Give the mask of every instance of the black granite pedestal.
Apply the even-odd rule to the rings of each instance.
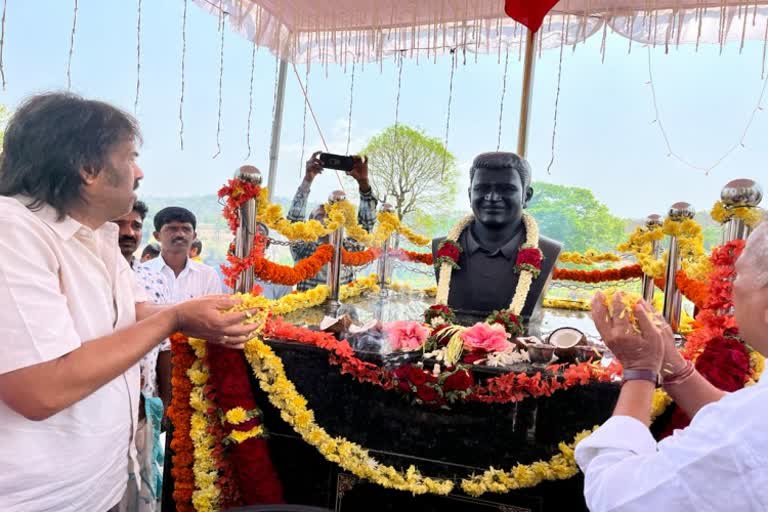
[[[605,421],[610,415],[619,392],[618,385],[598,383],[555,392],[551,397],[537,399],[529,398],[515,404],[457,403],[447,410],[414,405],[400,393],[357,382],[329,364],[327,351],[291,342],[269,341],[270,345],[282,359],[288,377],[307,400],[318,424],[333,436],[341,436],[368,449],[376,460],[404,470],[412,464],[424,475],[457,480],[481,473],[490,467],[510,469],[517,464],[546,460],[559,452],[558,445],[561,441],[571,442],[575,434]],[[501,495],[488,493],[476,499],[463,494],[458,484],[450,496],[413,496],[404,492],[389,490],[356,478],[322,457],[316,449],[306,443],[285,423],[251,376],[256,399],[263,412],[265,426],[270,433],[269,444],[272,460],[283,484],[286,502],[324,507],[343,512],[411,511],[430,512],[476,511],[538,512],[587,511],[583,498],[583,480],[581,475],[565,481],[545,482],[535,487]],[[479,380],[498,375],[500,370],[477,368],[474,373]],[[171,488],[170,471],[166,471],[165,489]],[[172,503],[164,502],[163,511],[173,510]],[[373,354],[360,354],[362,358],[377,359]],[[170,465],[170,452],[165,460]]]

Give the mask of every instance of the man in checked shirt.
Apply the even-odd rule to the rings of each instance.
[[[359,156],[354,156],[355,166],[347,174],[357,181],[359,189],[358,223],[370,233],[373,229],[376,219],[377,200],[374,196],[368,180],[368,168],[367,159]],[[312,182],[324,169],[322,164],[318,158],[321,152],[315,152],[307,162],[305,176],[294,197],[287,217],[291,222],[306,221],[307,200],[309,195]],[[302,242],[291,246],[291,251],[294,261],[297,262],[310,256],[315,252],[318,245],[328,243],[327,235],[316,242]],[[305,291],[327,282],[327,264],[313,277],[297,284],[297,291]],[[348,284],[355,279],[354,270],[343,266],[341,274],[341,284]],[[310,214],[309,218],[322,222],[326,216],[323,206],[319,206]],[[349,251],[358,251],[365,248],[350,238],[345,238],[344,247]]]

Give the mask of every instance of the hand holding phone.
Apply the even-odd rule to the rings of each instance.
[[[349,173],[354,167],[355,163],[353,157],[333,154],[329,153],[320,153],[318,158],[324,168],[339,170]]]

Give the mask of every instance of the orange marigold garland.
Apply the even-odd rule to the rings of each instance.
[[[364,266],[370,263],[379,257],[381,250],[374,248],[370,248],[363,251],[347,251],[346,249],[342,249],[342,264],[349,266]]]
[[[432,253],[419,253],[401,249],[393,249],[388,254],[389,257],[404,261],[423,264],[431,266],[434,264],[434,258]]]
[[[644,275],[640,264],[636,264],[617,268],[591,271],[555,268],[553,274],[553,279],[558,280],[564,280],[588,283],[596,283],[612,281],[619,281],[640,278]]]
[[[193,466],[193,452],[194,448],[190,433],[190,424],[193,411],[190,405],[190,396],[193,386],[187,374],[195,360],[194,352],[187,342],[187,337],[178,333],[171,336],[172,350],[172,376],[173,396],[167,415],[174,425],[173,437],[171,443],[174,485],[173,498],[178,512],[195,512],[192,503],[192,496],[195,489]]]
[[[240,274],[248,268],[253,268],[254,274],[263,281],[291,286],[314,276],[333,258],[333,248],[329,245],[319,245],[313,255],[300,261],[293,266],[282,265],[271,262],[263,256],[263,248],[259,248],[259,244],[254,243],[254,249],[248,257],[241,259],[230,253],[227,257],[230,265],[222,265],[222,271],[225,276],[225,284],[230,287],[234,286]]]

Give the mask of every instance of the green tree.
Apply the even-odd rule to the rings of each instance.
[[[537,219],[542,234],[562,242],[566,251],[584,251],[590,248],[603,251],[613,251],[624,237],[625,229],[623,220],[613,215],[605,204],[598,201],[589,189],[538,182],[533,184],[534,194],[527,210]]]
[[[452,205],[455,197],[457,173],[455,158],[438,138],[428,136],[422,131],[403,125],[389,127],[372,138],[361,152],[369,157],[369,178],[375,194],[392,205],[402,220],[414,213],[434,215],[435,212],[445,210],[446,205]]]

